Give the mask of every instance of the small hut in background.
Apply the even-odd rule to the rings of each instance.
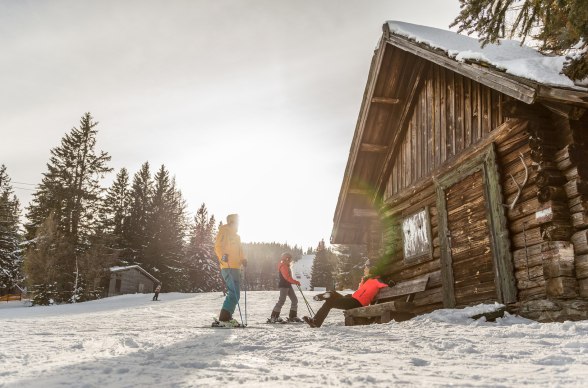
[[[110,268],[110,276],[108,285],[105,289],[105,297],[127,294],[142,293],[152,293],[160,282],[153,276],[141,267],[138,265],[130,265],[132,266],[116,267]]]
[[[384,272],[397,281],[407,281],[429,274],[428,289],[414,296],[415,312],[419,313],[486,302],[502,302],[510,311],[541,321],[588,319],[588,89],[559,74],[565,58],[547,57],[512,40],[481,48],[478,40],[447,31],[399,22],[387,22],[373,58],[335,214],[331,243],[366,244],[371,260],[385,260]]]

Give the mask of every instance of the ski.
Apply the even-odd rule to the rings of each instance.
[[[267,322],[266,320],[266,324],[275,325],[283,325],[296,324],[300,324],[305,323],[305,322],[301,320],[299,321],[295,321],[287,319],[286,320],[282,319],[281,320],[272,322],[271,319],[268,318]]]
[[[250,328],[255,329],[259,329],[263,327],[261,327],[244,325],[241,324],[237,321],[233,319],[233,320],[225,322],[220,322],[217,318],[213,318],[213,323],[209,326],[204,326],[200,328],[224,329],[248,329]]]

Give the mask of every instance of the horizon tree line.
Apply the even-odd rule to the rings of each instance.
[[[97,124],[89,112],[81,117],[79,124],[63,136],[59,145],[51,149],[47,169],[26,210],[24,233],[20,233],[20,205],[14,194],[5,166],[0,169],[0,288],[7,289],[25,283],[32,296],[33,305],[45,305],[53,303],[73,303],[100,298],[103,292],[101,285],[110,276],[109,268],[115,266],[139,265],[161,281],[164,291],[199,292],[220,291],[224,289],[214,248],[214,241],[218,227],[216,219],[203,202],[191,220],[187,213],[187,204],[168,169],[162,164],[153,175],[149,162],[145,162],[132,177],[126,168],[119,169],[110,187],[102,187],[101,182],[113,170],[108,164],[112,157],[106,152],[96,150]],[[252,290],[277,289],[276,265],[282,252],[290,250],[297,259],[304,253],[300,247],[276,243],[243,244],[250,262],[247,281]]]

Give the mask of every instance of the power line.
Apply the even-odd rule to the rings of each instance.
[[[36,186],[38,184],[27,183],[23,182],[11,181],[11,183],[19,184],[24,185]]]
[[[18,187],[14,186],[11,188],[16,189],[30,191],[36,191],[36,189],[26,188]]]

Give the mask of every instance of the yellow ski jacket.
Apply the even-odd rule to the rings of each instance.
[[[242,249],[240,237],[233,228],[231,228],[228,224],[221,226],[216,237],[215,248],[215,252],[219,261],[221,269],[232,268],[237,269],[241,267],[242,263],[245,258]],[[228,262],[221,261],[224,254],[228,255]]]

